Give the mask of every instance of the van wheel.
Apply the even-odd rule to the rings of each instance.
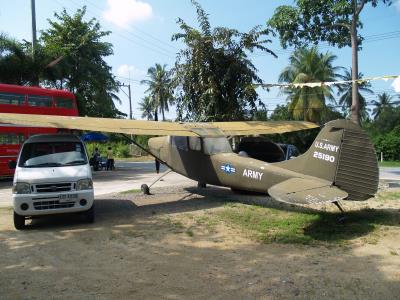
[[[95,218],[95,214],[94,205],[93,203],[91,207],[88,211],[85,212],[86,221],[89,223],[94,223]]]
[[[25,229],[25,216],[20,215],[18,214],[14,211],[13,215],[14,225],[17,230],[21,230]]]

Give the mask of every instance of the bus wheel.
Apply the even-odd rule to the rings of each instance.
[[[94,202],[91,207],[88,211],[85,212],[86,221],[89,223],[94,223],[95,217]]]
[[[25,216],[20,215],[18,214],[14,211],[13,217],[14,223],[14,225],[17,230],[21,230],[25,229]]]

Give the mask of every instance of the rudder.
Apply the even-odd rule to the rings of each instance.
[[[373,196],[377,191],[379,180],[379,171],[374,147],[368,136],[359,126],[348,120],[336,120],[327,123],[317,136],[309,150],[305,153],[297,158],[287,161],[275,164],[280,167],[304,174],[312,176],[330,181],[334,185],[348,193],[348,199],[357,200],[364,200]]]

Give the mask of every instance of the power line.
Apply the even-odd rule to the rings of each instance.
[[[174,50],[178,50],[179,52],[179,49],[173,46],[168,43],[167,43],[145,31],[144,31],[136,26],[132,25],[129,26],[131,27],[145,35],[152,39],[156,41],[173,49]],[[85,0],[98,10],[100,11],[104,11],[101,8],[90,1],[89,0]]]
[[[136,45],[138,45],[152,51],[170,58],[175,58],[175,53],[170,52],[163,49],[158,46],[154,47],[155,46],[150,46],[136,40],[134,40],[118,32],[113,32],[113,34],[118,36]],[[92,16],[99,18],[99,15],[95,14],[89,10],[86,11],[92,14]],[[65,8],[65,4],[61,3],[57,0],[55,0],[61,7]],[[76,6],[80,7],[80,5],[74,1],[72,0],[68,0]],[[142,38],[138,37],[135,37],[138,39],[143,41],[148,44],[149,44],[147,41]],[[102,24],[103,28],[110,29],[109,27],[105,26]]]

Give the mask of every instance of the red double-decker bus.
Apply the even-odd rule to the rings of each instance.
[[[78,116],[78,112],[76,100],[74,94],[67,91],[51,89],[47,89],[38,87],[30,87],[4,84],[0,84],[0,112],[5,113],[35,114],[50,115]],[[40,133],[55,133],[61,131],[54,128],[44,128],[24,126],[16,126],[8,124],[0,124],[0,177],[4,177],[13,176],[14,170],[9,168],[7,163],[11,160],[16,160],[21,146],[25,139],[32,135]]]

